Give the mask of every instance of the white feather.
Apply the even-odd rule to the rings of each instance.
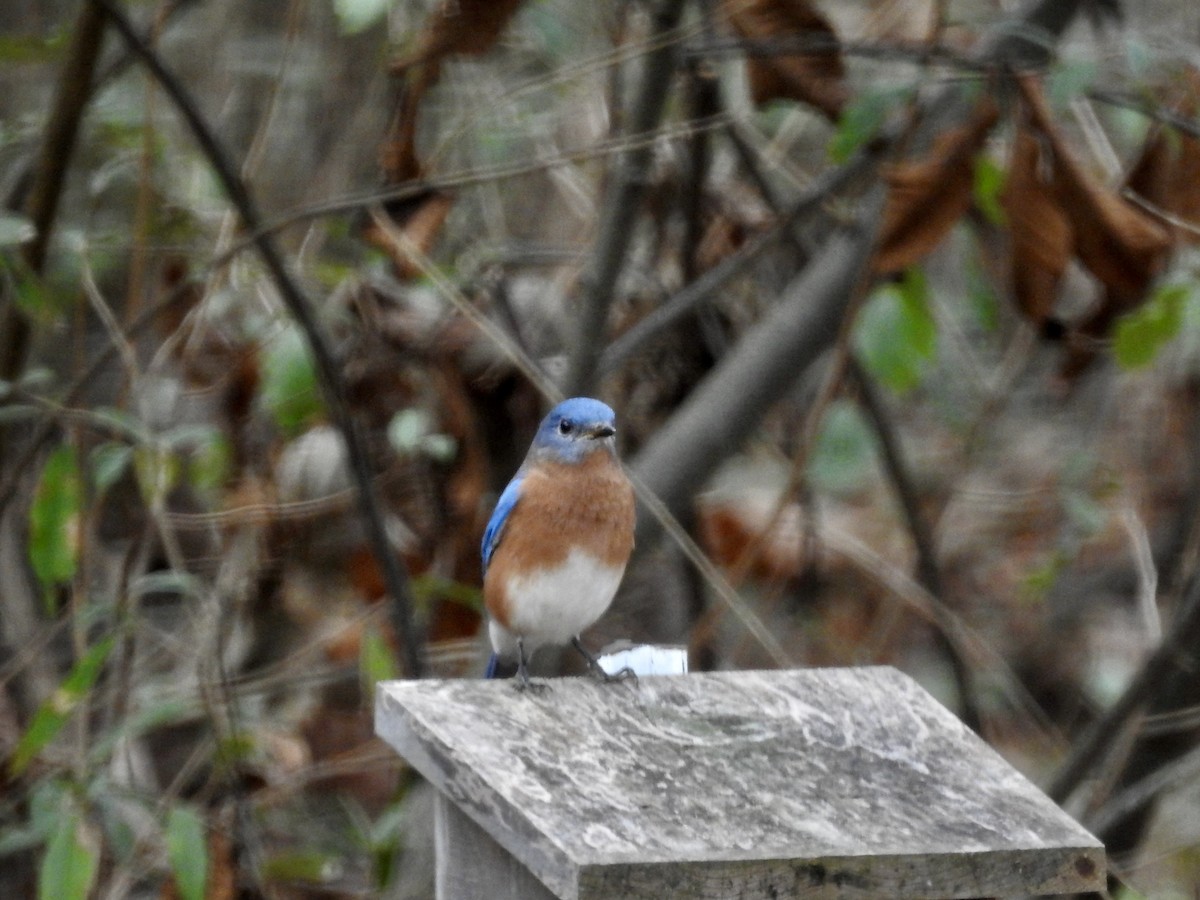
[[[565,644],[600,618],[610,605],[623,576],[624,566],[616,567],[602,563],[590,554],[576,549],[557,568],[531,576],[510,578],[505,586],[508,609],[509,629],[492,620],[489,626],[489,634],[494,651],[509,659],[516,654],[516,636],[523,636],[526,654],[530,655],[537,647],[548,644]]]

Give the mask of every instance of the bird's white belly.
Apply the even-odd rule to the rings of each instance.
[[[535,576],[511,577],[506,584],[506,595],[509,612],[509,630],[515,635],[524,636],[527,651],[543,644],[565,644],[600,618],[611,603],[622,578],[624,568],[604,564],[589,554],[574,549],[564,562],[556,568]]]

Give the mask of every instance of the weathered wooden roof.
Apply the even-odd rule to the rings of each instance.
[[[588,679],[552,679],[543,692],[518,693],[507,681],[383,682],[377,695],[376,730],[437,788],[560,897],[968,897],[1063,893],[1102,888],[1105,857],[1100,844],[911,679],[891,668],[871,668],[712,673],[642,679],[636,684],[600,684]]]

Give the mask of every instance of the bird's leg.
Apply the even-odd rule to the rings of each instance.
[[[578,636],[574,636],[571,641],[576,650],[583,656],[587,663],[589,671],[598,677],[605,683],[629,680],[637,682],[637,676],[633,669],[625,667],[614,674],[610,674],[601,666],[599,662],[582,644]]]
[[[520,693],[529,690],[537,693],[548,690],[548,685],[532,682],[529,677],[527,660],[522,637],[518,636],[516,640],[517,645],[518,667],[514,686]]]
[[[529,678],[523,642],[523,639],[519,635],[516,640],[517,645],[518,665],[516,676],[516,687],[518,691],[525,691],[529,686]]]

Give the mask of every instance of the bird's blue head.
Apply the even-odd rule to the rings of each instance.
[[[601,401],[590,398],[573,398],[561,402],[550,411],[541,423],[530,448],[530,456],[564,462],[577,462],[600,448],[614,453],[615,415],[612,409]]]

